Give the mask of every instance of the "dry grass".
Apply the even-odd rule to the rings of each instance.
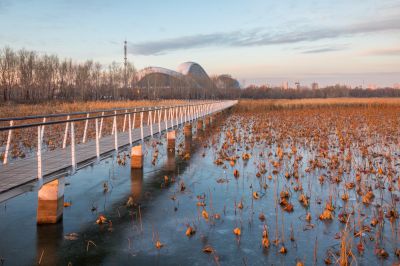
[[[66,103],[64,102],[52,102],[37,104],[12,104],[0,105],[0,118],[34,115],[40,115],[58,113],[64,113],[84,111],[90,111],[107,109],[120,108],[130,108],[146,106],[155,106],[177,104],[187,102],[183,100],[173,100],[151,101],[144,101],[117,101],[107,102],[101,101],[79,102]]]
[[[330,98],[328,99],[294,99],[296,100],[281,99],[273,100],[275,99],[252,100],[246,99],[240,100],[238,105],[237,105],[236,109],[240,111],[259,111],[274,110],[287,109],[310,108],[333,107],[369,107],[400,106],[400,98]]]

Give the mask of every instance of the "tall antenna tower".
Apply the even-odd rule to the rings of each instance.
[[[124,44],[124,85],[126,89],[127,87],[127,42],[125,39]]]

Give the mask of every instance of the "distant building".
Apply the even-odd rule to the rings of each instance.
[[[296,82],[295,83],[295,87],[296,89],[300,89],[301,87],[300,86],[300,82],[298,81]]]
[[[311,84],[312,91],[313,90],[318,90],[319,88],[319,87],[318,83],[315,82]]]
[[[211,79],[200,64],[193,62],[185,62],[178,66],[177,71],[155,66],[147,67],[137,72],[136,77],[137,82],[136,85],[140,90],[138,92],[138,97],[140,93],[146,97],[155,97],[153,98],[175,95],[179,95],[179,97],[195,97],[197,98],[209,96],[213,96],[217,88],[220,89],[240,89],[240,83],[229,75],[220,75],[214,80]]]
[[[236,79],[232,78],[232,76],[227,74],[223,74],[223,75],[218,76],[216,80],[216,84],[217,88],[222,89],[240,89],[240,85],[238,81]]]
[[[286,82],[283,82],[282,84],[282,88],[283,90],[287,90],[289,87],[287,80]]]

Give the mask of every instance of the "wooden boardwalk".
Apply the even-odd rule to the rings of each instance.
[[[72,152],[71,146],[50,151],[42,150],[41,155],[43,184],[59,176],[71,173],[75,169],[79,169],[94,161],[98,158],[96,151],[96,139],[86,141],[86,143],[75,144],[75,168],[72,167]],[[38,160],[35,150],[35,155],[18,160],[13,161],[0,165],[0,202],[21,193],[25,192],[27,186],[31,187],[37,184],[32,181],[38,181]],[[184,116],[182,111],[178,120],[178,112],[175,118],[173,114],[168,119],[174,119],[152,124],[152,131],[150,125],[143,125],[143,139],[147,138],[153,135],[159,134],[161,128],[161,133],[172,128],[178,127],[183,124],[190,123],[219,112],[234,105],[239,101],[227,101],[202,104],[204,106],[208,104],[207,108],[197,109],[197,115],[193,111],[192,116]],[[115,135],[110,135],[99,138],[99,158],[100,160],[111,153],[115,151]],[[117,144],[118,150],[129,145],[129,130],[117,133]],[[142,139],[141,128],[139,127],[132,130],[132,143],[138,142]]]
[[[0,194],[27,183],[37,180],[37,156],[33,156],[23,159],[9,162],[8,164],[0,166]],[[71,169],[71,147],[69,145],[64,149],[58,149],[51,151],[46,151],[42,153],[42,162],[43,179],[45,184],[47,178],[63,170]],[[96,159],[96,146],[95,139],[87,142],[78,144],[75,146],[76,161],[78,170],[81,163],[95,159]],[[115,150],[115,145],[114,134],[100,138],[100,157]],[[118,132],[118,147],[121,148],[129,144],[129,134],[127,130],[126,132]],[[141,140],[141,131],[139,127],[132,130],[132,141],[133,143]],[[151,136],[150,126],[143,126],[143,134],[144,138]],[[158,124],[153,124],[153,136],[159,132],[159,128]],[[161,128],[162,132],[165,131],[165,122],[161,122]],[[168,129],[171,128],[172,121],[168,121]],[[188,121],[183,121],[183,124]]]

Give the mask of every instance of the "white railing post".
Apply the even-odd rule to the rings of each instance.
[[[100,125],[99,134],[99,140],[102,136],[102,132],[103,124],[104,117],[102,116],[104,116],[104,112],[102,112],[101,115]]]
[[[171,113],[170,117],[171,123],[171,128],[174,128],[174,107],[171,107],[171,112],[170,115]]]
[[[126,124],[127,113],[126,115],[127,111],[126,109],[125,112],[123,123],[123,130],[121,131],[125,132]]]
[[[115,125],[116,121],[117,120],[113,119],[113,122],[111,135],[114,135],[115,131]],[[114,115],[116,115],[116,111],[114,111]],[[115,116],[114,117],[115,119]]]
[[[66,122],[65,132],[64,135],[63,144],[62,148],[64,149],[66,148],[67,138],[68,134],[69,122]],[[67,119],[68,120],[70,120],[70,116],[68,114]]]
[[[45,127],[45,125],[42,125],[41,130],[41,140],[43,144],[44,133]],[[43,119],[43,123],[47,122],[46,121],[46,117],[44,118]]]
[[[117,153],[118,155],[118,138],[117,123],[117,117],[116,112],[115,110],[114,120],[113,118],[114,122],[113,120],[114,130],[114,138],[115,150]]]
[[[72,169],[72,173],[75,173],[76,167],[76,163],[75,142],[75,137],[74,122],[71,122],[71,159]]]
[[[182,125],[183,121],[183,113],[182,108],[184,107],[179,107],[180,112],[179,110],[180,118],[180,122]]]
[[[96,155],[98,162],[100,158],[100,152],[99,137],[100,139],[99,131],[98,118],[95,119],[96,135]]]
[[[6,148],[3,160],[3,164],[7,164],[8,160],[8,155],[11,142],[12,133],[12,129],[10,129],[8,133],[7,144],[6,143]],[[10,123],[10,127],[12,127],[14,122],[11,119]]]
[[[172,117],[171,115],[172,123],[172,127],[173,129],[176,125],[176,108],[175,105],[172,109]]]
[[[89,121],[88,117],[89,119],[89,113],[87,113],[86,117],[87,119],[85,120],[85,124],[83,138],[82,143],[86,143],[87,137],[87,130]]]
[[[164,112],[164,117],[165,127],[166,131],[168,131],[168,127],[167,118],[168,120],[167,115],[167,110],[165,107]]]
[[[153,122],[152,115],[152,111],[149,111],[148,117],[149,115],[150,126],[149,124],[150,128],[150,132],[152,138],[153,136],[153,125],[152,120]]]
[[[135,107],[134,112],[132,124],[132,129],[135,129],[136,113],[136,109]]]
[[[172,128],[173,126],[173,120],[172,122],[171,120],[172,114],[172,110],[171,106],[168,110],[168,120],[171,121],[171,125]]]
[[[170,122],[169,128],[173,128],[174,127],[173,114],[173,107],[170,107],[169,110],[169,117],[168,121]]]
[[[128,122],[129,138],[129,144],[131,147],[132,143],[132,130],[131,119],[131,115],[129,112],[128,117]]]
[[[140,112],[140,124],[141,136],[142,142],[144,141],[143,126],[143,112]]]
[[[187,114],[187,110],[188,106],[185,106],[184,109],[184,115],[185,119],[184,117],[185,121],[186,123],[188,121],[187,117],[188,119]]]
[[[177,128],[179,124],[178,115],[178,111],[179,107],[175,107],[175,114],[176,124]]]
[[[42,183],[43,174],[42,173],[42,156],[41,152],[42,148],[41,135],[41,126],[38,126],[38,131],[37,156],[37,177],[40,183]]]
[[[160,108],[157,112],[158,116],[158,124],[159,134],[161,134],[161,110]]]

